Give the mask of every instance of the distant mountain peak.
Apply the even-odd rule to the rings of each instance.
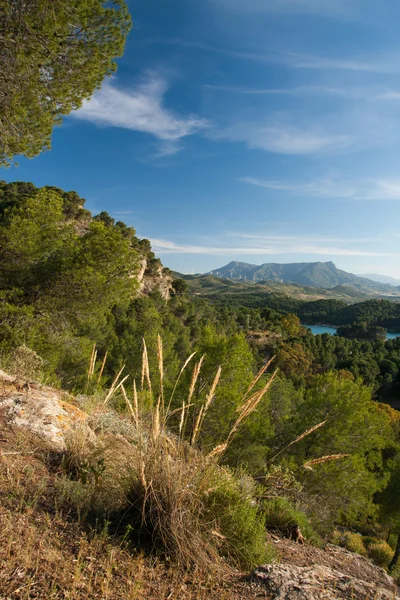
[[[332,261],[325,261],[290,263],[265,263],[258,265],[237,261],[232,261],[224,266],[207,273],[219,278],[253,282],[274,281],[285,283],[293,283],[298,285],[330,289],[338,286],[349,285],[355,286],[360,289],[366,289],[370,291],[390,294],[391,286],[384,283],[357,276],[351,273],[338,269]]]

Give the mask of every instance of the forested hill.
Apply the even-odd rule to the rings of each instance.
[[[394,294],[398,291],[393,286],[362,278],[337,268],[333,262],[291,263],[286,264],[272,263],[266,263],[259,265],[233,261],[226,265],[209,273],[217,277],[238,280],[243,280],[259,282],[272,280],[284,283],[295,283],[304,286],[312,286],[329,289],[338,286],[349,284],[356,286],[362,291],[367,291]]]
[[[84,207],[84,201],[75,191],[68,192],[49,186],[38,189],[32,183],[0,181],[0,247],[1,251],[0,274],[0,357],[5,367],[20,347],[28,348],[36,354],[45,377],[71,387],[84,376],[93,343],[108,349],[116,348],[114,357],[118,367],[122,352],[117,330],[136,300],[155,291],[164,301],[168,299],[172,283],[170,271],[164,268],[152,251],[149,240],[137,238],[134,229],[119,221],[115,222],[105,211],[93,217]],[[110,371],[116,365],[110,360]]]

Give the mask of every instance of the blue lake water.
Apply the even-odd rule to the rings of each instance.
[[[398,337],[400,337],[400,333],[396,332],[395,333],[389,332],[387,334],[387,339],[394,339]]]
[[[306,327],[310,329],[311,329],[312,333],[315,335],[326,333],[333,335],[336,333],[337,329],[332,327],[325,326],[307,325],[303,325]]]
[[[326,333],[333,335],[336,333],[337,329],[333,327],[324,326],[310,325],[303,325],[306,327],[310,329],[311,329],[312,333],[315,335]],[[388,332],[387,335],[387,339],[394,339],[398,337],[400,337],[400,332]]]

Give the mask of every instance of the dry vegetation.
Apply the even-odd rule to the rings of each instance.
[[[90,427],[80,426],[71,431],[66,440],[67,450],[61,453],[51,452],[25,435],[2,430],[0,474],[0,557],[2,568],[0,574],[0,598],[26,599],[31,598],[164,598],[244,598],[263,597],[260,588],[242,580],[242,571],[272,558],[274,553],[267,542],[263,520],[252,500],[255,490],[253,482],[244,476],[239,478],[218,463],[243,420],[254,410],[267,391],[272,379],[257,386],[267,367],[261,371],[247,391],[228,437],[207,456],[196,448],[196,441],[209,406],[213,400],[220,374],[218,370],[204,403],[192,420],[192,430],[188,431],[189,412],[196,383],[202,364],[202,358],[195,364],[187,396],[178,412],[179,422],[177,435],[170,434],[167,429],[170,401],[163,398],[162,344],[159,340],[159,359],[160,393],[154,402],[145,345],[140,392],[134,383],[131,400],[125,387],[122,371],[117,375],[109,391],[84,401],[91,406]],[[109,401],[119,392],[127,404],[129,418],[122,418],[108,408]],[[93,379],[96,356],[93,352],[87,384]],[[154,408],[143,410],[143,398],[148,405],[149,397]],[[193,355],[181,369],[181,376]]]
[[[236,600],[263,597],[260,588],[243,582],[240,573],[228,570],[223,577],[207,579],[204,574],[194,571],[189,573],[175,567],[171,568],[163,561],[144,557],[130,546],[120,537],[110,534],[105,527],[99,531],[79,524],[72,513],[66,513],[56,506],[54,487],[57,472],[48,453],[31,442],[10,438],[3,441],[0,468],[0,599],[27,600],[32,598],[88,600],[99,598],[106,600],[125,600],[145,598],[149,600],[182,599],[228,599]]]
[[[206,414],[213,401],[221,373],[219,367],[201,404],[195,406],[193,399],[203,360],[194,361],[187,393],[178,409],[171,410],[172,396],[164,398],[162,342],[158,340],[158,382],[151,381],[146,346],[143,346],[143,366],[140,384],[128,388],[122,368],[116,376],[109,390],[82,397],[84,408],[91,411],[86,424],[75,427],[66,438],[66,451],[55,453],[22,434],[0,429],[0,600],[37,598],[100,599],[225,599],[235,600],[268,597],[258,586],[245,580],[244,574],[256,566],[277,559],[276,550],[267,539],[265,524],[268,519],[280,530],[276,519],[284,514],[285,526],[292,518],[302,518],[290,506],[273,508],[270,515],[258,506],[263,491],[250,476],[220,466],[220,460],[244,421],[257,408],[277,373],[265,376],[271,361],[263,367],[248,388],[236,412],[236,418],[226,438],[208,453],[202,452],[197,443]],[[87,382],[88,391],[100,382],[104,359],[100,367],[100,377],[96,371],[96,352],[94,347]],[[282,451],[324,426],[323,422],[303,432]],[[124,417],[109,408],[113,399],[126,404]],[[308,469],[315,463],[341,459],[343,455],[330,455],[309,462]],[[168,426],[171,416],[176,419],[175,435],[170,432]],[[177,383],[192,360],[193,354],[182,367]]]

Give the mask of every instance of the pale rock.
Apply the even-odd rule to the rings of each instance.
[[[83,425],[86,421],[87,415],[72,403],[74,399],[64,392],[55,389],[12,377],[0,370],[0,425],[3,430],[25,431],[47,443],[50,448],[58,451],[65,449],[65,434],[75,427]]]

